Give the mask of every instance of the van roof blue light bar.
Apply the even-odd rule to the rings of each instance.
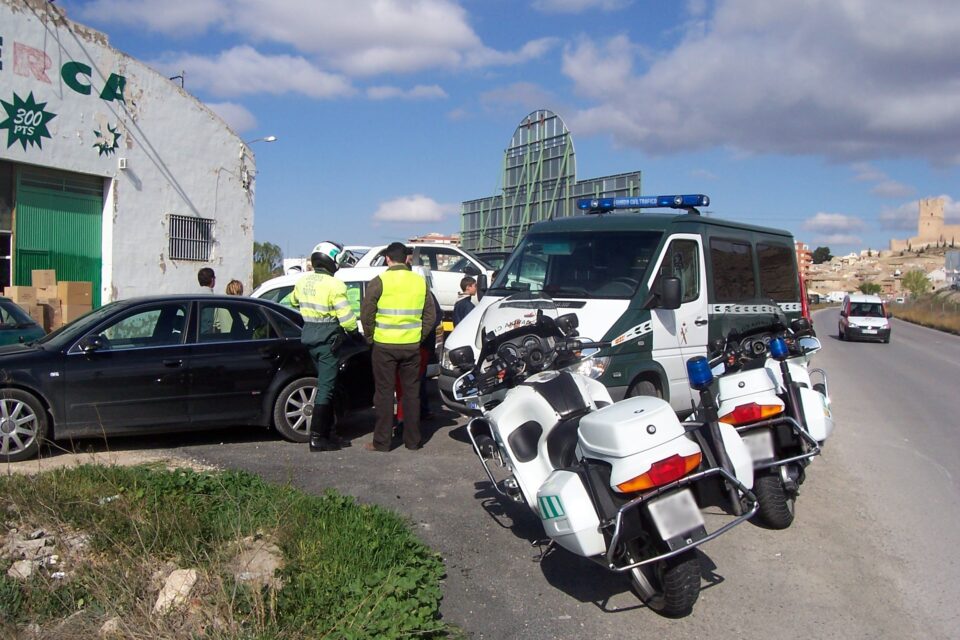
[[[672,195],[602,198],[580,199],[576,202],[578,209],[591,213],[603,213],[618,209],[659,208],[692,209],[699,207],[709,206],[710,200],[708,196],[701,194],[687,194],[683,195]]]

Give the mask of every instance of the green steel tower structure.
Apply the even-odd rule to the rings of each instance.
[[[572,134],[558,115],[546,109],[539,109],[526,116],[517,127],[504,154],[501,195],[462,202],[461,208],[461,246],[472,251],[510,251],[531,225],[539,221],[553,218],[580,215],[575,203],[578,198],[635,196],[640,194],[640,171],[580,181],[576,181],[576,163]]]

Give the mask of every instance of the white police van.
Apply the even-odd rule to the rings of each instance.
[[[460,373],[450,364],[449,351],[468,344],[478,351],[482,340],[478,327],[484,310],[494,301],[521,292],[551,296],[562,312],[576,312],[584,339],[613,342],[584,364],[579,371],[606,384],[614,400],[636,395],[656,395],[668,400],[678,413],[689,413],[697,397],[688,384],[685,363],[691,357],[706,354],[708,343],[736,329],[742,333],[770,324],[772,316],[782,310],[790,321],[804,313],[793,236],[785,231],[700,216],[698,208],[710,204],[707,195],[688,195],[578,200],[578,207],[589,214],[540,222],[531,227],[472,312],[447,336],[441,362],[440,389],[445,404],[461,412],[467,409],[452,398],[452,383]],[[683,211],[680,215],[613,213],[618,209],[636,209],[666,206]]]

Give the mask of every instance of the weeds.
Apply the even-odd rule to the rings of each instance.
[[[452,630],[439,620],[440,582],[444,572],[441,558],[417,540],[399,516],[333,493],[312,497],[289,487],[269,485],[253,475],[237,472],[213,473],[143,467],[106,467],[90,465],[36,475],[0,478],[0,511],[8,529],[43,528],[51,532],[82,531],[88,538],[86,554],[63,563],[67,576],[58,580],[42,570],[24,582],[5,576],[11,562],[0,559],[0,636],[15,637],[30,623],[38,624],[47,638],[94,637],[104,622],[119,616],[122,638],[254,638],[258,639],[447,637]],[[228,567],[240,541],[249,536],[270,536],[282,550],[282,588],[254,588],[238,581]],[[164,577],[174,568],[196,568],[201,575],[188,608],[168,617],[152,614],[152,607]]]
[[[954,299],[949,299],[945,296],[932,295],[903,305],[889,305],[888,308],[896,318],[931,328],[955,334],[960,334],[960,307]]]

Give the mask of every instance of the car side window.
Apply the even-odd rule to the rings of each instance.
[[[419,249],[420,259],[420,264],[430,268],[431,270],[445,272],[462,272],[464,265],[461,261],[465,259],[462,255],[451,249],[440,247],[422,247]]]
[[[346,296],[349,303],[354,314],[359,318],[361,303],[364,292],[364,282],[346,282]]]
[[[0,307],[0,328],[7,329],[16,328],[17,324],[17,321],[9,311],[5,307]]]
[[[289,297],[294,288],[293,285],[285,285],[266,292],[258,298],[290,306],[289,301]]]
[[[102,345],[99,350],[118,351],[146,347],[170,346],[182,343],[187,309],[187,303],[174,303],[139,308],[100,329],[95,335],[99,335]]]
[[[276,338],[276,332],[258,306],[240,302],[219,301],[211,303],[200,302],[198,342],[212,342],[262,340]]]

